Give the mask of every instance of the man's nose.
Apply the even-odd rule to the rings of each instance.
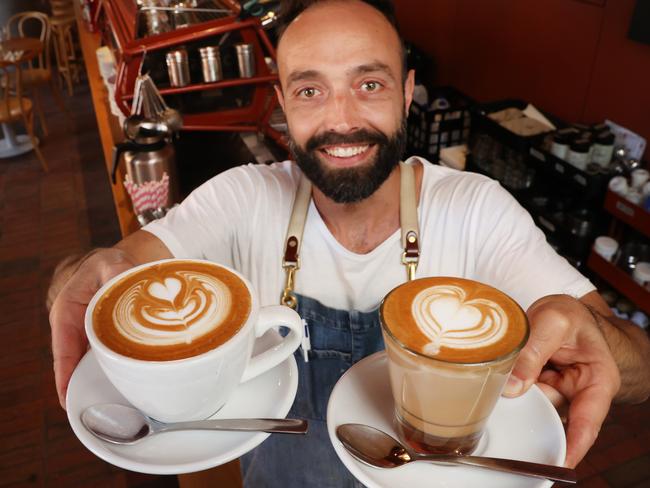
[[[354,131],[361,127],[359,113],[359,109],[353,95],[349,93],[338,93],[331,97],[330,102],[326,110],[325,130],[341,133],[346,133]]]

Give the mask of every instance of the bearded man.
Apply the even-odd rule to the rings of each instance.
[[[91,296],[109,278],[134,265],[164,258],[203,258],[235,268],[251,281],[263,305],[277,304],[287,279],[283,267],[288,223],[304,177],[312,186],[307,195],[300,263],[295,279],[297,311],[307,323],[311,340],[306,363],[301,350],[296,356],[299,367],[299,390],[290,415],[311,421],[307,437],[273,436],[242,460],[246,487],[340,487],[358,485],[336,457],[327,435],[325,419],[328,396],[341,374],[358,360],[383,348],[377,310],[383,296],[406,279],[400,235],[400,184],[403,170],[399,163],[404,148],[405,120],[413,94],[414,72],[406,72],[403,47],[389,1],[313,0],[287,3],[277,51],[280,85],[276,91],[287,119],[294,160],[268,165],[241,166],[218,175],[194,191],[178,208],[108,249],[100,250],[87,257],[72,276],[63,272],[54,280],[53,295],[60,289],[51,311],[55,374],[62,405],[71,373],[86,349],[82,315]],[[530,339],[520,356],[505,393],[517,397],[537,382],[552,399],[570,401],[566,465],[575,466],[593,443],[612,400],[643,401],[650,392],[649,366],[650,348],[647,337],[635,326],[614,317],[592,284],[553,251],[528,214],[496,182],[479,175],[454,171],[414,157],[406,161],[416,175],[413,187],[420,231],[420,255],[416,276],[460,276],[487,283],[511,295],[527,311],[531,327]],[[547,362],[555,367],[541,371]]]

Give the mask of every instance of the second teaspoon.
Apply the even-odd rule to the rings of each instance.
[[[305,434],[307,430],[307,422],[299,419],[256,419],[252,418],[232,419],[215,419],[170,423],[165,423],[154,420],[132,407],[119,404],[110,403],[93,405],[85,409],[81,415],[81,421],[86,428],[97,437],[105,441],[115,444],[133,444],[158,433],[183,430],[207,430],[261,432],[295,434]]]
[[[429,462],[462,464],[557,481],[576,483],[577,478],[574,470],[562,467],[515,460],[466,455],[449,454],[433,455],[419,454],[408,449],[397,440],[385,432],[367,425],[350,423],[338,426],[335,433],[344,446],[355,458],[368,465],[379,468],[394,468],[415,461],[429,461]]]

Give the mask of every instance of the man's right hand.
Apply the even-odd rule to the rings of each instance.
[[[49,294],[53,299],[49,317],[52,334],[53,363],[56,385],[60,403],[64,409],[68,384],[73,371],[87,350],[87,341],[84,326],[84,319],[87,306],[98,289],[111,278],[132,267],[136,264],[124,250],[114,248],[96,250],[82,258],[57,269],[53,278]]]
[[[87,305],[100,287],[109,280],[120,273],[137,265],[153,261],[172,258],[172,254],[162,241],[153,234],[143,230],[138,230],[128,236],[111,248],[99,249],[88,254],[80,260],[67,261],[56,269],[48,294],[48,302],[52,304],[50,310],[50,323],[52,331],[52,346],[56,386],[60,402],[64,410],[68,384],[73,371],[87,350],[87,342],[84,325],[84,319]]]

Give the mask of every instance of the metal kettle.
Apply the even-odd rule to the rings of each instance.
[[[139,186],[150,181],[161,181],[165,173],[169,176],[170,190],[166,207],[171,207],[177,198],[175,156],[173,145],[168,141],[171,132],[168,126],[164,123],[151,120],[138,115],[134,115],[127,118],[124,123],[124,131],[127,141],[115,145],[113,153],[113,161],[111,177],[114,185],[116,181],[116,174],[122,155],[126,166],[126,170],[132,182]]]

